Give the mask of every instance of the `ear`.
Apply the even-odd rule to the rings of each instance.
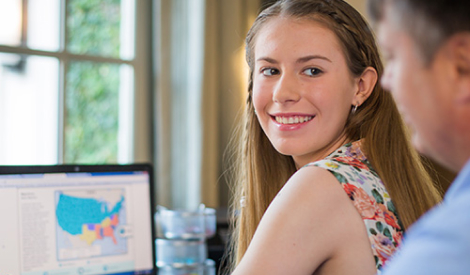
[[[378,79],[378,75],[376,70],[372,67],[367,67],[364,71],[361,76],[357,78],[357,90],[353,98],[352,104],[353,106],[358,105],[360,106],[370,95],[374,89]]]
[[[458,104],[462,103],[466,104],[470,103],[470,33],[467,32],[463,33],[459,33],[453,36],[449,41],[447,45],[450,48],[448,48],[454,68],[456,89],[457,89],[455,99]]]

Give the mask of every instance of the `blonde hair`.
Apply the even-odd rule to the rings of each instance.
[[[280,154],[274,148],[264,133],[255,115],[252,100],[254,46],[257,34],[268,20],[279,16],[307,19],[323,24],[334,32],[342,45],[351,75],[360,76],[368,66],[375,68],[380,79],[383,68],[372,32],[366,22],[357,11],[342,0],[281,0],[263,11],[256,19],[246,38],[246,57],[250,70],[247,101],[244,116],[244,126],[239,149],[240,159],[235,181],[236,185],[231,209],[235,219],[231,248],[233,267],[241,260],[266,209],[278,192],[296,170],[292,157]],[[346,133],[350,140],[363,139],[363,149],[369,160],[384,183],[393,201],[403,225],[406,229],[425,212],[441,200],[441,193],[433,183],[422,162],[419,155],[411,146],[406,128],[390,94],[382,89],[377,83],[371,95],[346,122]],[[242,207],[239,201],[243,198],[247,205]]]

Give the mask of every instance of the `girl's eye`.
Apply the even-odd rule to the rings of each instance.
[[[323,72],[319,69],[315,68],[309,68],[305,70],[304,69],[304,73],[309,76],[316,76],[322,73]]]
[[[279,71],[277,69],[271,68],[267,68],[262,70],[262,74],[266,76],[270,76],[279,74]]]

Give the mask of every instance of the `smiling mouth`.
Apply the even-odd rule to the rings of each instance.
[[[311,120],[315,117],[313,116],[291,116],[287,117],[283,116],[273,116],[273,117],[277,123],[282,124],[298,124],[310,121]]]

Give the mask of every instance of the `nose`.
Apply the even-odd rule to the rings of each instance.
[[[291,76],[287,74],[283,74],[280,78],[274,89],[272,98],[273,102],[284,104],[290,102],[296,102],[301,98],[300,91],[300,85],[296,79],[295,76]]]

